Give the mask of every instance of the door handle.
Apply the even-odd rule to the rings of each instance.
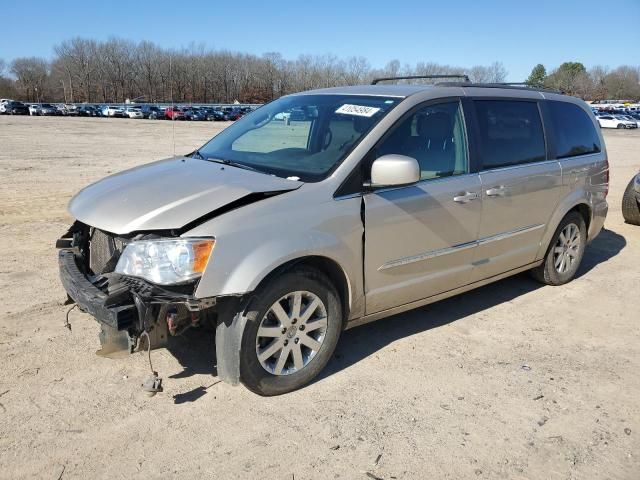
[[[504,196],[506,193],[506,188],[502,185],[497,187],[496,187],[486,190],[486,195],[489,196]]]
[[[471,201],[480,197],[480,195],[476,192],[465,192],[463,193],[458,195],[453,198],[454,201],[458,203],[467,203]]]

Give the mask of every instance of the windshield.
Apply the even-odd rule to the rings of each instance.
[[[254,111],[220,133],[197,152],[206,159],[227,161],[242,164],[257,170],[282,177],[295,177],[306,182],[315,182],[324,179],[345,157],[374,125],[400,101],[396,98],[346,95],[296,95],[281,98]]]

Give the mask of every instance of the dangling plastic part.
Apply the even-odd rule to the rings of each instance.
[[[162,379],[157,372],[153,370],[151,359],[151,341],[148,333],[145,329],[142,333],[140,337],[146,336],[147,346],[148,361],[151,373],[151,376],[146,378],[141,385],[143,389],[148,396],[153,396],[157,393],[163,391],[162,383]]]
[[[162,380],[154,370],[152,376],[146,378],[142,384],[142,388],[149,397],[153,396],[157,393],[163,391]]]

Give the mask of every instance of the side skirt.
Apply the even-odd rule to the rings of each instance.
[[[401,313],[433,303],[474,289],[531,269],[540,265],[543,260],[539,260],[526,265],[467,285],[406,304],[395,307],[371,314],[352,320],[347,324],[346,329],[348,329]]]

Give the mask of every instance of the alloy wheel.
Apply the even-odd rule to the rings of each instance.
[[[259,326],[256,339],[256,353],[261,366],[268,372],[275,375],[287,375],[300,371],[316,356],[324,341],[327,331],[327,308],[321,299],[313,293],[306,291],[296,291],[283,296],[270,307],[262,319]]]
[[[579,259],[578,259],[581,244],[580,231],[578,226],[573,223],[568,223],[561,232],[554,248],[554,265],[557,272],[563,274],[570,270]]]

